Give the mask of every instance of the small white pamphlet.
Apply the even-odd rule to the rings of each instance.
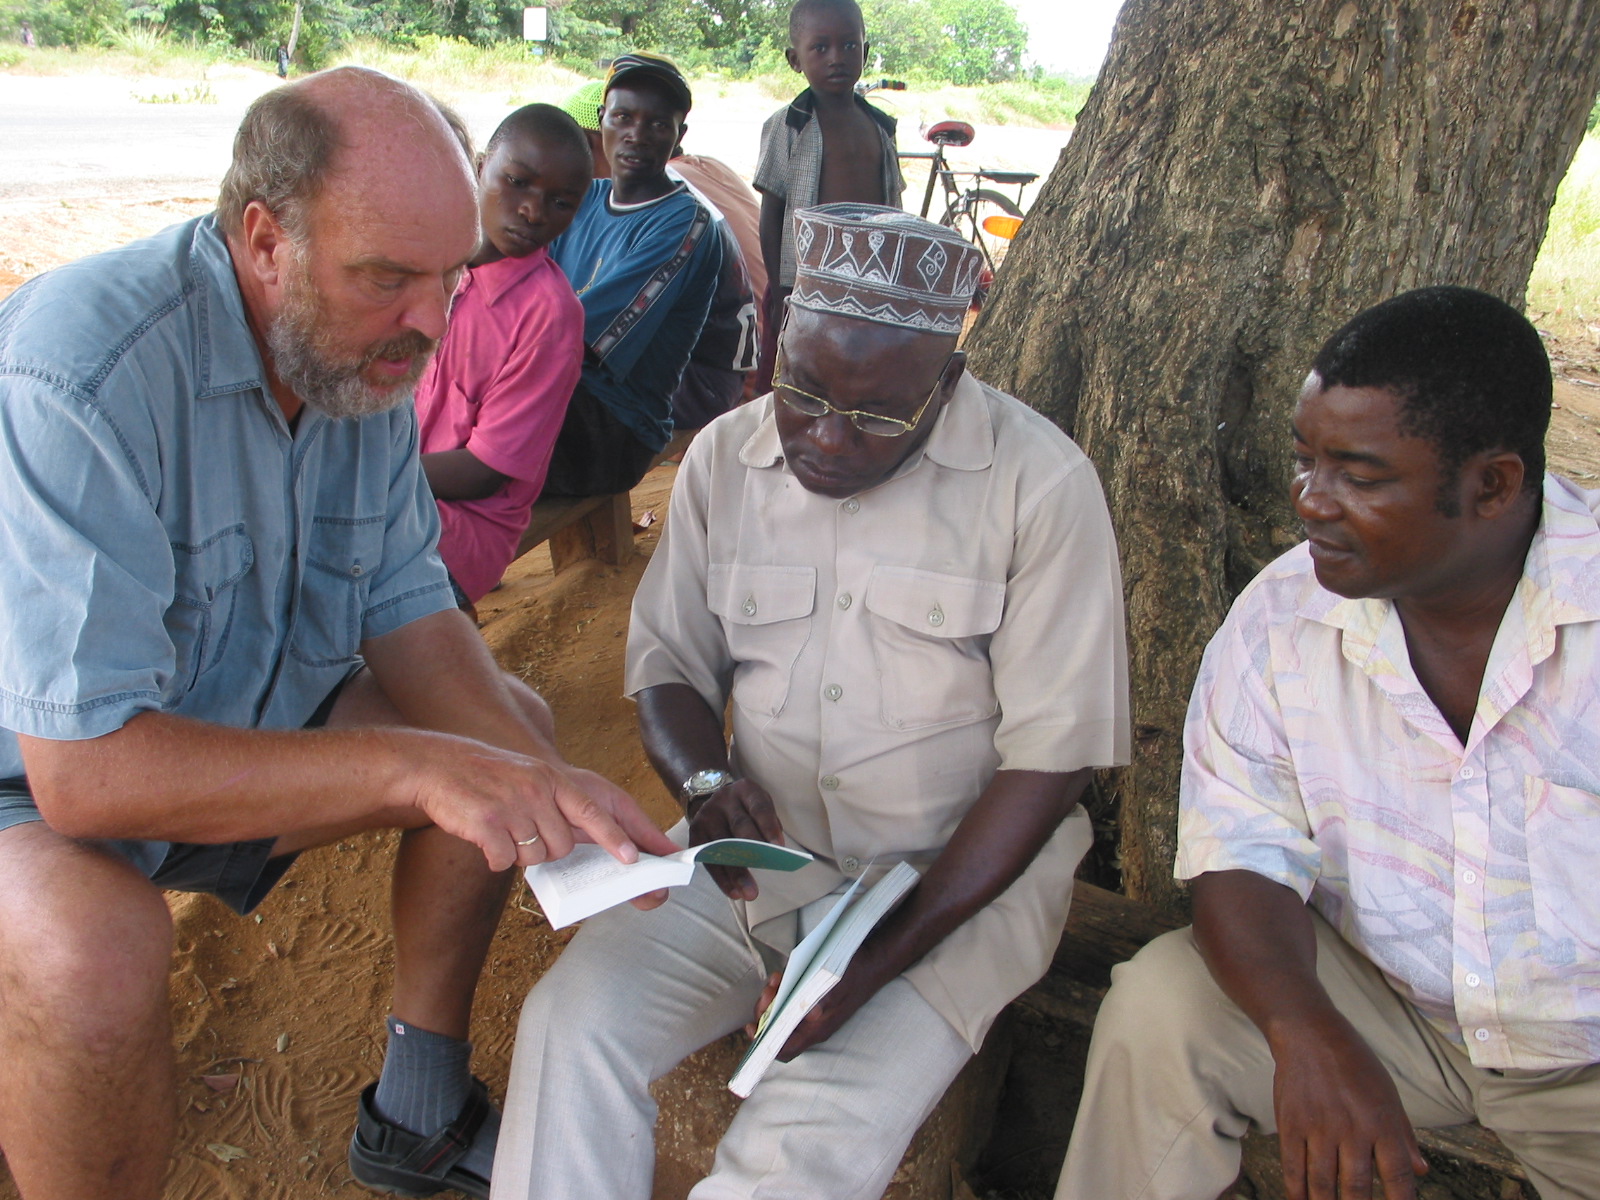
[[[526,868],[525,876],[552,928],[560,928],[645,893],[689,883],[697,863],[790,871],[797,870],[814,858],[806,851],[750,839],[728,838],[704,843],[665,857],[641,853],[636,864],[623,864],[598,845],[579,842],[567,856]]]

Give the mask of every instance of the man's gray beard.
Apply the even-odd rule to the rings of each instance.
[[[414,331],[371,347],[357,358],[342,358],[328,344],[326,306],[297,255],[285,272],[282,305],[267,327],[266,340],[278,378],[302,400],[336,419],[357,419],[382,413],[412,400],[416,384],[435,346],[434,340]],[[377,358],[414,358],[409,377],[383,389],[365,380],[365,371]]]

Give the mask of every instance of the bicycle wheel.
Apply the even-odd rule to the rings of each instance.
[[[1003,260],[1010,241],[987,233],[983,229],[983,219],[992,215],[1023,216],[1021,209],[1009,197],[990,189],[974,189],[958,197],[946,211],[940,223],[952,229],[979,248],[991,270],[996,269]]]

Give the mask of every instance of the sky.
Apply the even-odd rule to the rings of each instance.
[[[1013,6],[1029,29],[1029,59],[1048,70],[1092,77],[1097,74],[1110,40],[1112,29],[1122,0],[1012,0]]]

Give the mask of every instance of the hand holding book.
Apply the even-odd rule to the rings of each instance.
[[[781,845],[785,839],[771,797],[760,785],[749,779],[737,779],[722,787],[692,810],[690,816],[690,845],[732,838],[760,840]],[[759,886],[746,867],[708,864],[708,871],[726,896],[734,900],[752,901],[758,896]]]

